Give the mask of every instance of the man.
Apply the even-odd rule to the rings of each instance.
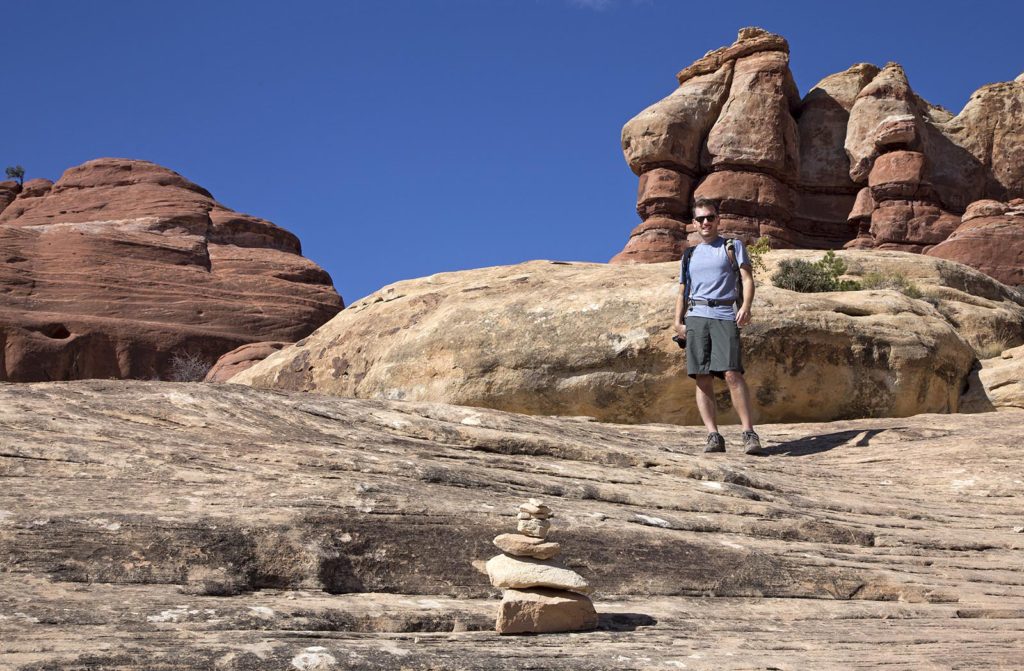
[[[687,277],[684,269],[686,253],[681,264],[680,288],[675,311],[675,329],[679,337],[686,339],[687,372],[696,382],[696,402],[702,419],[708,431],[704,452],[725,452],[725,442],[718,430],[714,394],[713,375],[726,380],[735,409],[743,426],[742,440],[746,455],[765,455],[752,424],[750,395],[743,374],[739,329],[750,322],[754,291],[754,284],[749,256],[741,241],[735,239],[730,245],[718,234],[719,222],[717,202],[698,198],[694,206],[693,222],[703,242],[691,251]],[[742,296],[739,296],[736,266],[742,279]],[[686,282],[690,282],[689,305],[685,305]],[[739,309],[734,311],[734,304],[742,299]],[[731,245],[734,259],[728,253]]]

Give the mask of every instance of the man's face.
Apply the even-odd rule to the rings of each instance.
[[[697,207],[694,211],[693,222],[701,238],[708,241],[713,240],[717,237],[718,233],[719,220],[717,213],[714,208],[702,207]]]

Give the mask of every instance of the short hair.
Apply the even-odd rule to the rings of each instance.
[[[696,199],[693,207],[694,211],[699,208],[708,209],[713,209],[716,215],[719,214],[719,201],[708,198],[700,197]]]

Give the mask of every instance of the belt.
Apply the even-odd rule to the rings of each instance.
[[[709,307],[730,306],[734,305],[736,303],[736,299],[720,300],[690,299],[690,304],[701,305],[705,305]]]

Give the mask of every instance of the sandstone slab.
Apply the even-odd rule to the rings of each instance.
[[[581,594],[563,591],[538,588],[539,589],[510,589],[505,592],[502,599],[497,620],[496,629],[499,634],[534,633],[555,633],[595,629],[598,625],[598,615],[590,598]]]
[[[1004,350],[999,355],[980,361],[980,368],[973,373],[963,400],[963,412],[984,412],[1009,408],[1017,408],[1024,409],[1024,345]]]
[[[604,424],[579,419],[524,416],[476,408],[266,392],[240,386],[121,381],[0,385],[0,635],[0,668],[94,668],[292,668],[293,660],[350,660],[358,668],[564,669],[567,664],[592,670],[668,668],[749,669],[753,658],[780,668],[922,669],[932,666],[1014,668],[1022,628],[1020,446],[1021,410],[758,427],[772,456],[754,461],[735,449],[739,432],[725,428],[730,451],[711,460],[701,453],[704,428]],[[470,563],[494,553],[489,539],[508,524],[507,511],[538,492],[556,509],[576,571],[602,590],[597,630],[585,637],[547,636],[524,640],[493,634],[497,593]]]
[[[551,559],[559,554],[561,547],[559,543],[549,541],[545,542],[544,539],[529,536],[522,534],[506,534],[495,536],[493,543],[504,552],[511,555],[527,557],[543,560]]]
[[[1014,206],[989,200],[972,205],[965,214],[962,223],[954,228],[948,237],[927,251],[928,255],[957,261],[972,267],[1010,286],[1024,286],[1024,203]]]
[[[525,589],[540,587],[571,591],[581,594],[589,594],[594,590],[584,578],[574,571],[549,560],[540,560],[527,557],[518,557],[502,554],[494,557],[487,561],[486,570],[492,586],[501,589]]]
[[[608,265],[535,261],[521,265],[442,274],[392,285],[351,306],[299,345],[284,349],[230,380],[260,387],[370,398],[448,402],[543,415],[583,415],[616,422],[701,423],[692,401],[694,390],[670,327],[678,286],[678,264]],[[846,251],[839,254],[863,273],[897,267],[934,296],[934,303],[889,291],[797,294],[765,285],[771,269],[760,279],[752,323],[744,332],[747,372],[761,421],[810,421],[848,417],[907,415],[922,412],[954,412],[982,336],[1001,326],[1019,333],[1024,323],[1024,308],[1012,290],[964,266],[923,256]],[[769,265],[782,258],[820,259],[821,253],[778,251],[766,255]]]

